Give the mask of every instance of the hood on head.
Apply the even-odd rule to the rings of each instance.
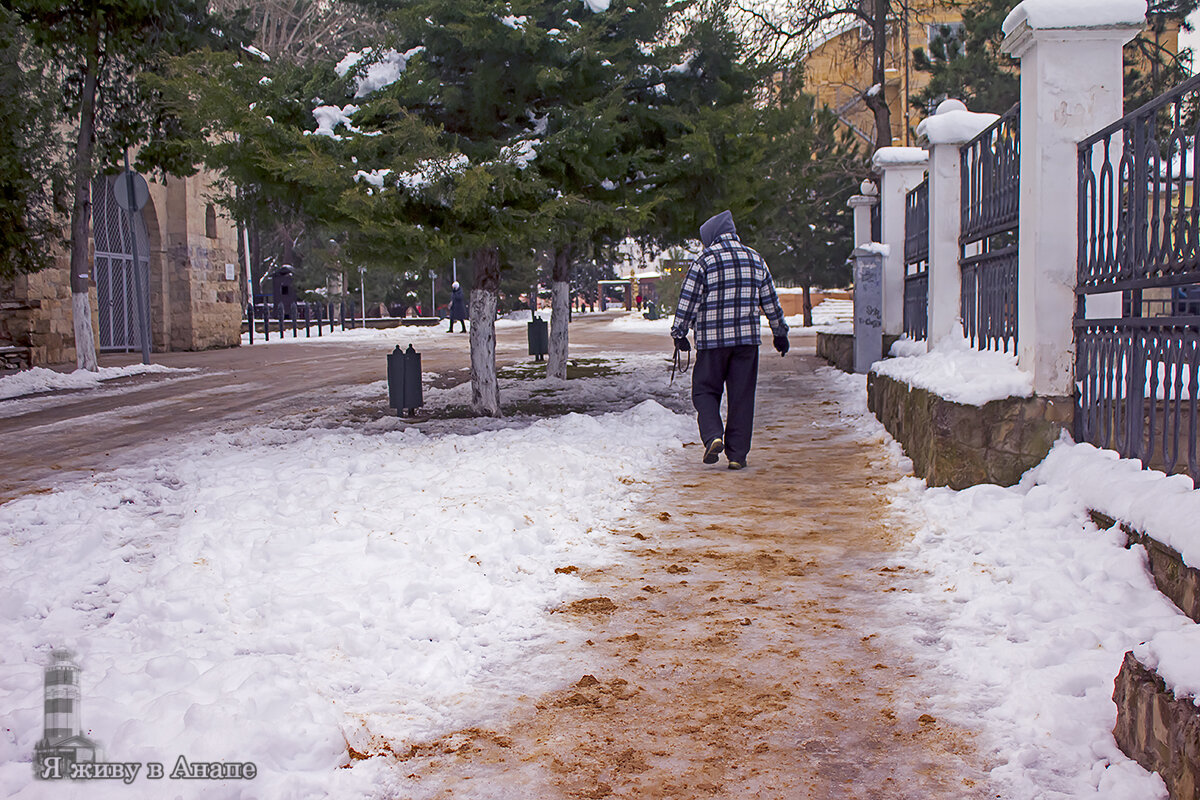
[[[730,210],[726,210],[704,221],[700,228],[700,238],[704,247],[710,246],[717,237],[727,233],[737,233]]]

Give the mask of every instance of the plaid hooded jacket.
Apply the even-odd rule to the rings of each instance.
[[[701,239],[706,248],[693,263],[683,282],[671,333],[672,338],[682,338],[694,327],[697,349],[760,344],[760,308],[766,315],[774,335],[786,335],[788,329],[770,273],[764,260],[756,251],[740,242],[729,210],[708,219],[701,228]]]

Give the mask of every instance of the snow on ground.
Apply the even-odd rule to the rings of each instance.
[[[1142,800],[1167,797],[1162,781],[1122,755],[1111,734],[1117,713],[1112,701],[1113,684],[1126,651],[1148,651],[1142,642],[1159,643],[1155,654],[1191,678],[1177,687],[1196,688],[1200,646],[1195,625],[1155,589],[1142,547],[1125,550],[1122,532],[1098,530],[1085,513],[1096,504],[1095,492],[1081,491],[1080,472],[1102,482],[1109,508],[1127,507],[1145,492],[1146,481],[1119,480],[1130,464],[1100,450],[1063,440],[1047,460],[1011,489],[983,484],[958,493],[909,477],[892,486],[896,512],[913,522],[919,533],[890,564],[911,577],[893,602],[893,609],[910,622],[890,632],[896,648],[907,650],[916,645],[926,673],[928,696],[914,700],[937,709],[931,713],[980,731],[979,741],[1006,798],[1103,798],[1107,800]],[[864,378],[829,371],[864,436],[899,449],[865,407]],[[1159,516],[1174,519],[1187,512],[1177,493],[1167,500],[1176,510]]]
[[[972,348],[963,336],[947,336],[932,352],[925,352],[924,343],[901,339],[892,347],[891,358],[877,362],[870,367],[873,372],[930,391],[956,403],[981,406],[990,401],[1010,397],[1028,397],[1032,395],[1032,375],[1018,368],[1015,354]]]
[[[347,771],[348,747],[370,754],[389,741],[423,740],[498,716],[517,694],[547,690],[569,679],[559,652],[582,644],[545,612],[585,591],[581,580],[556,568],[607,563],[616,557],[607,533],[642,497],[657,468],[694,432],[691,420],[650,401],[627,407],[665,368],[660,357],[607,376],[579,379],[571,390],[579,396],[622,397],[627,410],[599,415],[498,421],[496,430],[477,431],[475,419],[453,420],[430,430],[389,417],[363,427],[303,425],[294,421],[178,443],[141,464],[0,506],[6,547],[0,553],[0,707],[5,708],[5,733],[0,739],[0,796],[22,797],[226,797],[391,796],[389,759],[366,759]],[[259,777],[246,782],[112,781],[51,785],[32,781],[30,757],[43,725],[42,668],[52,646],[72,647],[83,670],[83,722],[109,761],[162,762],[169,773],[176,759],[255,762]],[[551,387],[528,380],[527,397]]]
[[[310,344],[331,344],[397,342],[418,342],[445,337],[449,339],[457,337],[467,341],[457,323],[454,335],[447,331],[448,323],[444,321],[435,325],[427,326],[405,325],[388,328],[361,327],[342,330],[325,330],[319,337],[314,323],[310,335],[306,335],[304,327],[300,325],[294,335],[289,324],[285,324],[284,334],[280,336],[277,327],[273,327],[268,338],[256,330],[253,342],[254,346],[300,341]],[[248,331],[241,336],[241,344],[246,347],[251,344]]]
[[[853,317],[853,301],[849,300],[828,298],[813,307],[813,328],[807,329],[803,328],[803,315],[795,315],[784,317],[787,324],[796,332],[852,323]],[[647,332],[661,332],[665,335],[669,332],[674,318],[673,311],[669,310],[658,320],[647,320],[642,312],[632,311],[618,315],[610,322],[610,326],[617,330]],[[760,317],[760,326],[769,330],[769,324],[765,315]]]
[[[172,762],[180,753],[192,759],[255,761],[260,777],[244,783],[100,783],[54,786],[53,797],[162,796],[247,797],[381,797],[396,793],[383,759],[369,759],[343,771],[348,745],[368,753],[385,737],[400,740],[430,737],[502,716],[506,699],[571,679],[559,654],[579,643],[545,611],[583,591],[580,581],[554,569],[618,559],[604,533],[644,496],[659,466],[694,434],[691,418],[649,401],[630,408],[631,397],[654,397],[675,408],[689,381],[670,381],[661,355],[625,358],[615,374],[571,381],[531,380],[529,364],[509,373],[502,383],[505,403],[589,404],[604,415],[412,423],[389,416],[364,425],[282,423],[181,443],[142,464],[0,506],[6,546],[0,556],[0,703],[7,713],[0,745],[0,795],[46,797],[46,784],[32,783],[29,758],[42,726],[42,668],[51,646],[73,647],[83,668],[83,723],[111,760]],[[1090,506],[1131,517],[1149,533],[1192,548],[1195,490],[1178,478],[1155,477],[1108,453],[1064,441],[1016,487],[978,486],[958,493],[906,477],[891,487],[894,510],[918,532],[891,562],[904,576],[884,613],[906,622],[887,633],[898,652],[916,652],[926,694],[912,700],[935,716],[972,729],[1005,798],[1164,798],[1164,785],[1120,753],[1113,740],[1112,684],[1127,649],[1158,665],[1180,694],[1197,690],[1197,628],[1155,590],[1141,548],[1125,549],[1121,533],[1098,530],[1085,513]],[[824,369],[822,378],[862,436],[889,458],[904,459],[897,445],[865,408],[865,378]],[[466,401],[468,388],[427,389],[428,408],[449,409]]]
[[[121,367],[101,367],[95,372],[80,369],[69,373],[59,372],[41,367],[35,367],[4,377],[0,377],[0,400],[50,391],[88,389],[97,387],[104,381],[148,373],[186,373],[196,371],[190,368],[173,368],[156,364],[137,364]]]

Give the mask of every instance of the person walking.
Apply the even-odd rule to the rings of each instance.
[[[465,320],[467,316],[463,291],[458,281],[452,282],[452,289],[451,300],[449,308],[449,328],[448,332],[453,332],[455,320],[459,322],[464,333],[466,332]]]
[[[774,348],[783,356],[789,351],[788,329],[769,269],[760,254],[740,241],[731,212],[726,210],[708,219],[699,229],[703,250],[684,278],[670,334],[678,351],[689,351],[688,331],[694,328],[697,352],[693,371],[692,400],[697,412],[699,432],[704,445],[702,461],[706,464],[716,463],[723,452],[727,457],[729,470],[745,468],[752,437],[760,339],[760,309],[767,316],[773,335]],[[727,402],[727,419],[723,424],[720,409],[723,393]]]

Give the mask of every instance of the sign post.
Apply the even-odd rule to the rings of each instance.
[[[881,251],[885,246],[875,244],[857,247],[853,253],[854,263],[854,371],[859,374],[868,372],[872,364],[882,358],[883,309],[883,261],[886,253]]]

